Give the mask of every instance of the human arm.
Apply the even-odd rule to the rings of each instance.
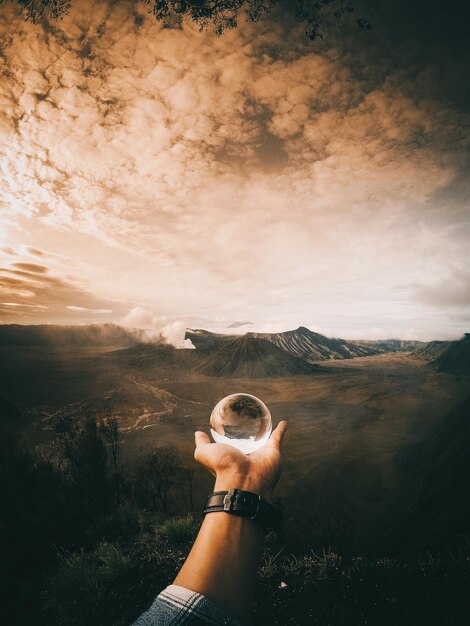
[[[255,581],[263,543],[264,532],[262,527],[257,521],[221,512],[213,512],[206,516],[190,553],[173,584],[192,590],[203,595],[244,624],[250,624]],[[229,445],[211,443],[206,433],[196,432],[195,459],[208,469],[215,478],[214,492],[232,489],[240,489],[258,494],[269,500],[280,476],[281,468],[280,445],[288,424],[282,420],[263,447],[247,456]]]

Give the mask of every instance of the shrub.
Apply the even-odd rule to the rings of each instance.
[[[55,572],[47,581],[45,594],[46,606],[53,609],[57,617],[57,623],[71,626],[88,624],[88,626],[109,623],[109,616],[114,614],[121,601],[121,590],[128,585],[133,566],[130,558],[124,555],[119,548],[111,544],[101,543],[92,553],[87,553],[82,550],[74,555],[61,555],[59,565]]]
[[[193,542],[194,541],[200,525],[193,516],[189,515],[184,517],[170,518],[157,526],[157,537],[166,541],[175,546],[184,546]]]
[[[60,555],[59,564],[52,575],[47,579],[44,592],[45,606],[52,614],[47,623],[59,626],[127,626],[148,606],[159,592],[173,581],[185,559],[187,551],[183,551],[165,541],[158,541],[154,534],[143,534],[133,543],[123,547],[108,543],[101,543],[94,550]]]

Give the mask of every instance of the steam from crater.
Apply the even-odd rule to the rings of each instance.
[[[144,330],[149,341],[153,342],[158,341],[171,345],[178,349],[196,349],[191,340],[185,338],[186,327],[183,321],[176,321],[169,324],[163,325],[163,320],[154,315],[152,311],[140,306],[136,306],[129,311],[124,317],[119,320],[119,324],[124,327],[129,328]]]

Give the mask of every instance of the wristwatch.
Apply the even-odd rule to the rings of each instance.
[[[258,521],[266,528],[279,533],[281,529],[282,518],[279,510],[261,496],[257,494],[239,489],[231,489],[227,491],[219,491],[211,493],[208,498],[204,511],[204,515],[213,512],[224,512]]]

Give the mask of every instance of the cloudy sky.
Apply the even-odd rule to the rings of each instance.
[[[397,337],[422,339],[456,337],[470,329],[470,226],[468,160],[470,137],[468,51],[458,7],[421,13],[419,1],[414,15],[405,3],[375,2],[374,30],[333,29],[323,41],[309,42],[302,28],[279,14],[257,25],[245,24],[219,38],[188,23],[165,29],[135,3],[76,0],[72,12],[61,21],[34,25],[25,22],[14,5],[0,6],[0,99],[0,321],[4,323],[71,323],[112,322],[157,329],[177,321],[187,326],[235,332],[289,329],[301,324],[329,335],[357,338]]]

